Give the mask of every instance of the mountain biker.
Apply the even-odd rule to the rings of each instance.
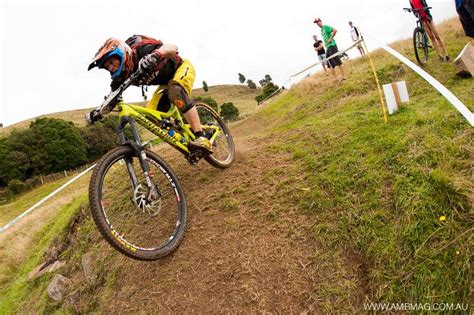
[[[192,131],[196,136],[196,140],[189,142],[188,147],[191,151],[200,150],[207,154],[212,154],[211,144],[209,140],[204,137],[198,113],[190,97],[195,77],[194,66],[187,60],[182,58],[178,53],[177,45],[165,44],[161,41],[153,38],[141,35],[133,35],[124,42],[118,39],[110,38],[99,48],[88,68],[90,70],[95,67],[110,71],[112,81],[110,85],[113,92],[133,73],[140,69],[143,74],[140,79],[132,84],[136,86],[143,85],[160,85],[147,105],[148,108],[157,109],[161,111],[167,111],[170,107],[170,102],[174,104],[182,113],[191,126]],[[87,114],[91,122],[99,120],[101,116],[96,109]],[[167,97],[162,97],[158,91],[165,86],[168,90]],[[105,109],[106,113],[110,112],[118,102]]]
[[[417,10],[413,12],[415,16],[420,17],[425,28],[428,34],[439,57],[439,60],[447,62],[450,60],[446,47],[434,24],[433,19],[427,5],[426,0],[409,0],[411,5],[412,9]]]

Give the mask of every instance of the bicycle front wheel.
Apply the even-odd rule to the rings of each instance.
[[[92,216],[96,225],[103,236],[112,246],[120,252],[132,258],[139,260],[155,260],[170,254],[178,247],[184,235],[186,224],[186,203],[184,194],[178,181],[171,169],[158,155],[151,151],[144,150],[150,170],[148,174],[154,183],[157,191],[150,190],[138,158],[130,146],[121,146],[110,151],[99,161],[91,177],[89,189],[89,199]]]
[[[425,32],[422,28],[418,27],[416,27],[414,31],[413,37],[413,41],[415,56],[419,64],[423,65],[427,63],[429,55],[428,54],[428,43],[427,36]]]
[[[216,128],[206,128],[206,126],[213,127],[218,127],[219,133],[212,146],[213,154],[204,157],[208,163],[215,167],[224,169],[230,167],[234,160],[235,154],[235,148],[232,136],[227,126],[221,117],[211,108],[207,104],[201,103],[196,103],[195,106],[199,115],[201,123],[203,127],[204,136],[211,140]]]

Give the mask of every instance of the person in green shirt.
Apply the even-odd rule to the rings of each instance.
[[[323,24],[320,18],[316,18],[313,23],[317,24],[321,29],[321,34],[323,38],[326,49],[326,55],[328,59],[333,55],[337,53],[338,51],[337,45],[334,39],[335,34],[336,36],[337,30],[329,25],[323,25]],[[339,56],[335,56],[328,60],[329,66],[331,68],[331,72],[335,80],[337,79],[335,68],[338,67],[340,71],[341,75],[340,81],[345,80],[344,69],[341,60]]]

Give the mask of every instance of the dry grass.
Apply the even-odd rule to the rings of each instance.
[[[220,105],[226,102],[233,102],[239,109],[241,116],[246,116],[252,113],[256,109],[257,105],[254,97],[261,93],[261,89],[252,90],[245,86],[237,85],[218,85],[218,86],[209,86],[209,92],[205,92],[201,89],[197,89],[193,91],[193,96],[211,95],[218,103]],[[43,115],[14,124],[4,128],[0,128],[0,136],[7,136],[12,130],[17,129],[19,130],[28,128],[31,122],[38,118],[46,117],[51,118],[58,118],[68,121],[72,121],[75,125],[80,127],[86,125],[84,118],[85,114],[93,108],[83,109],[68,111],[54,113]]]

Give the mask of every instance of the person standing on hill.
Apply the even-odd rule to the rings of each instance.
[[[320,18],[316,18],[313,22],[321,28],[321,32],[327,52],[327,58],[328,58],[338,53],[338,49],[334,37],[338,31],[336,29],[328,25],[323,25],[323,24]],[[341,75],[340,81],[345,80],[344,72],[341,60],[340,60],[339,56],[335,56],[329,59],[328,61],[334,80],[338,80],[337,79],[335,68],[338,67],[340,71]]]
[[[321,61],[324,61],[322,62],[322,66],[324,70],[324,72],[327,72],[326,64],[327,62],[322,60],[324,60],[326,57],[326,52],[322,41],[318,39],[316,35],[313,35],[314,42],[313,46],[318,55],[318,59]]]
[[[410,0],[410,4],[414,12],[415,16],[420,16],[422,20],[424,26],[439,57],[439,60],[447,62],[450,61],[450,58],[445,45],[435,26],[434,22],[427,4],[425,0]]]
[[[468,36],[472,38],[474,38],[474,0],[455,0],[456,9],[461,23],[466,36]]]
[[[348,22],[351,29],[351,35],[353,42],[355,42],[361,39],[361,35],[359,30],[358,27],[354,26],[353,25],[352,21],[350,21]],[[358,49],[361,55],[361,56],[365,56],[365,52],[362,46],[363,45],[359,43],[357,46]]]

